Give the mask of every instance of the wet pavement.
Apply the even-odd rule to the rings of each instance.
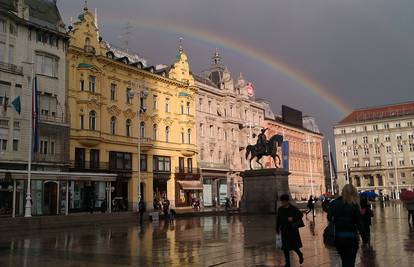
[[[0,234],[0,266],[37,267],[75,267],[86,266],[90,267],[101,266],[105,267],[124,266],[283,266],[283,253],[274,247],[274,231],[275,221],[274,216],[236,216],[215,216],[177,219],[172,225],[163,221],[156,223],[144,223],[144,227],[131,223],[95,227],[68,228],[57,230],[43,230],[32,233],[12,233]],[[391,204],[385,207],[379,205],[375,207],[375,216],[372,229],[372,249],[360,249],[357,259],[357,266],[414,266],[414,230],[408,226],[406,210],[399,204]],[[326,220],[322,213],[318,213],[314,224],[309,214],[305,221],[306,227],[301,229],[305,262],[302,266],[340,266],[339,258],[334,250],[328,249],[322,243],[322,231],[326,224]],[[293,262],[292,266],[299,266],[297,258],[292,254]]]

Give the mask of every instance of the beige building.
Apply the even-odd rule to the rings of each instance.
[[[264,119],[264,110],[261,104],[253,100],[253,85],[246,81],[241,74],[236,81],[233,80],[229,71],[221,62],[221,57],[217,51],[213,55],[211,67],[200,76],[195,76],[196,96],[196,113],[198,160],[198,165],[200,169],[203,182],[203,198],[204,206],[224,205],[226,198],[234,196],[239,201],[243,190],[243,183],[239,173],[249,168],[245,156],[245,149],[248,144],[253,142],[252,133],[257,134]]]
[[[273,114],[268,103],[264,102],[266,109],[266,116],[262,126],[268,128],[267,135],[268,138],[276,134],[283,135],[285,143],[287,141],[286,150],[282,152],[283,148],[279,150],[279,155],[282,160],[280,166],[288,169],[290,173],[289,178],[289,188],[293,199],[300,200],[307,199],[310,195],[319,196],[325,192],[325,190],[322,144],[323,136],[319,131],[314,119],[308,116],[301,118],[303,125],[301,126],[290,124],[283,120],[283,116]],[[270,168],[274,167],[273,160],[269,157],[265,159],[265,167]],[[287,163],[288,166],[282,166]]]
[[[361,191],[370,190],[374,190],[385,195],[395,195],[395,191],[407,188],[414,188],[414,102],[398,104],[360,109],[354,111],[334,126],[335,148],[338,172],[338,184],[340,189],[345,184],[349,182],[356,186]]]

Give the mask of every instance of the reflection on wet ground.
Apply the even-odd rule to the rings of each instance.
[[[143,227],[132,223],[97,227],[40,231],[33,233],[16,233],[12,238],[0,233],[0,266],[39,267],[122,266],[283,266],[283,253],[274,248],[274,231],[275,221],[274,216],[214,216],[180,219],[171,224],[162,221],[158,223],[144,223]],[[358,266],[414,266],[414,229],[409,228],[406,211],[402,206],[392,204],[387,206],[376,206],[372,230],[372,249],[359,249]],[[305,221],[306,227],[301,229],[304,246],[305,263],[301,266],[340,266],[339,259],[335,251],[325,248],[322,242],[322,232],[326,222],[325,216],[319,213],[313,222],[310,215]],[[299,266],[297,259],[292,255],[294,262],[293,266]]]

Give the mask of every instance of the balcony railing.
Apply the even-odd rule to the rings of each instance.
[[[16,66],[16,65],[0,61],[0,70],[9,72],[22,75],[21,74],[23,73],[23,68],[20,66]]]
[[[182,174],[198,174],[200,173],[200,169],[198,168],[179,167],[176,167],[175,172],[175,173]]]
[[[84,51],[87,53],[91,53],[95,54],[95,50],[96,51],[94,47],[90,45],[85,45],[84,47]]]
[[[33,161],[37,162],[41,162],[60,163],[66,164],[69,162],[68,159],[68,155],[66,154],[55,153],[53,154],[48,154],[34,153],[33,156]]]
[[[67,121],[65,116],[63,115],[59,116],[47,115],[43,114],[39,114],[39,121],[44,122],[61,123],[66,123]]]

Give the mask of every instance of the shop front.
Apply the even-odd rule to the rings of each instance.
[[[75,173],[61,172],[33,171],[31,175],[31,183],[32,213],[33,216],[66,214],[74,212],[79,212],[95,210],[99,209],[104,206],[106,210],[111,211],[111,194],[114,188],[110,184],[116,180],[116,175],[103,173]],[[1,215],[12,216],[23,216],[26,199],[27,185],[27,171],[16,170],[0,171],[0,177],[11,177],[7,179],[0,179],[0,211]]]
[[[176,183],[176,206],[179,207],[188,207],[192,206],[193,202],[198,201],[196,202],[201,203],[203,198],[202,194],[203,192],[203,184],[198,180],[177,180]]]
[[[226,202],[227,194],[227,178],[224,176],[203,176],[203,204],[206,207],[224,206]]]

